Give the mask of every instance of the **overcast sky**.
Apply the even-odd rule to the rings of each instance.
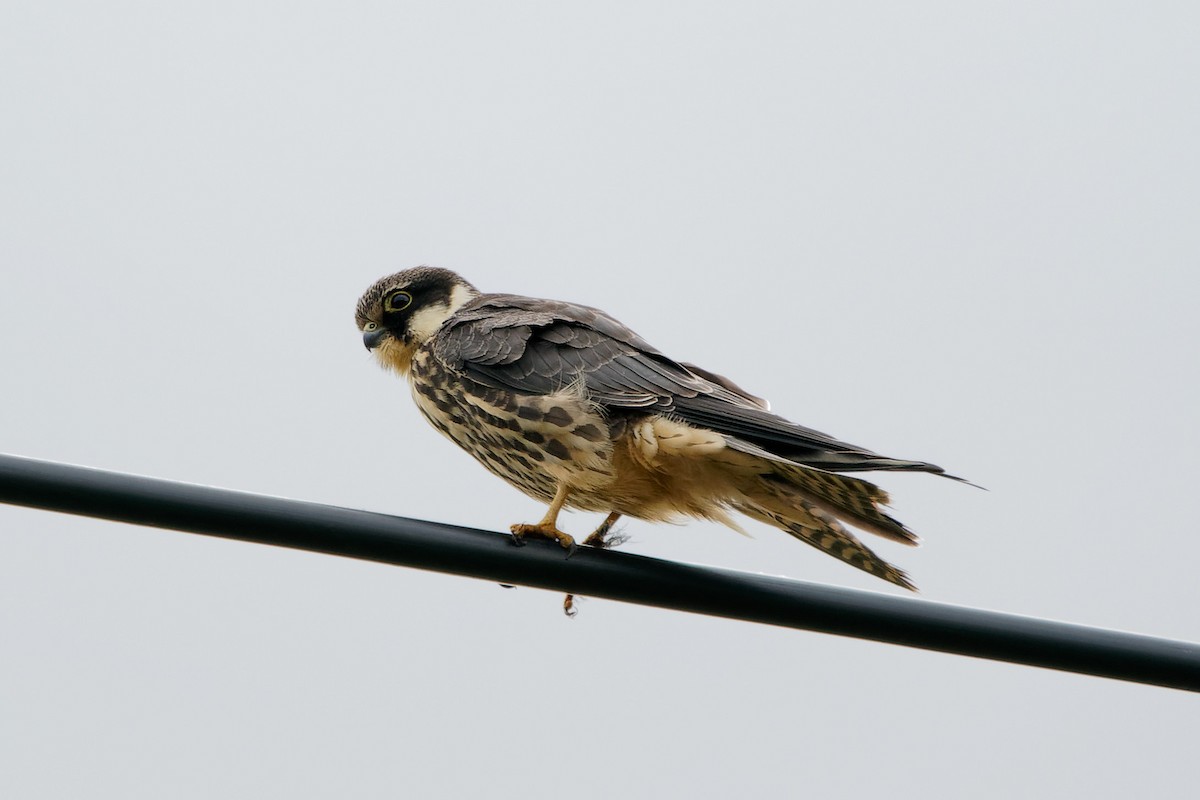
[[[919,550],[877,543],[932,599],[1198,641],[1200,537],[1195,520],[1200,269],[1200,13],[1192,3],[537,4],[8,2],[0,7],[0,451],[499,530],[544,511],[441,438],[417,415],[404,384],[372,363],[352,323],[355,299],[379,276],[422,262],[456,269],[483,289],[573,300],[605,308],[670,355],[728,375],[796,421],[893,456],[934,461],[989,488],[987,493],[928,476],[882,476],[899,516],[926,539]],[[627,797],[1183,797],[1194,789],[1198,699],[1181,692],[607,602],[586,600],[572,622],[553,593],[246,544],[0,506],[0,796],[16,798]],[[752,540],[714,525],[627,522],[630,552],[903,594],[770,528],[751,523]],[[564,527],[586,533],[599,515],[569,514]]]

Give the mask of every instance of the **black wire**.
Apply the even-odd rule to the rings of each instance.
[[[513,547],[509,536],[433,522],[123,474],[0,454],[0,502],[444,572],[506,584],[514,584],[821,632],[1200,692],[1200,645],[1192,643],[772,577],[660,560],[626,553],[582,548],[568,559],[557,543],[532,541],[526,547]]]

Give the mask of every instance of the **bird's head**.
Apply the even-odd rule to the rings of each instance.
[[[458,309],[479,295],[478,289],[450,270],[418,266],[380,279],[363,294],[356,307],[356,323],[363,336],[364,345],[372,352],[383,366],[402,373],[407,373],[414,350],[429,339]]]

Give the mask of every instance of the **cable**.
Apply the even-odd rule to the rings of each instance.
[[[421,520],[175,482],[0,454],[0,501],[30,507],[426,569],[488,580],[890,643],[1200,692],[1200,645],[1192,643],[767,576],[661,560],[625,553],[582,548],[568,559],[557,543],[532,541],[525,547],[513,547],[509,536]]]

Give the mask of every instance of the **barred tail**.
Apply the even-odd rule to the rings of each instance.
[[[753,502],[740,502],[733,504],[736,509],[752,518],[781,529],[812,546],[872,575],[915,592],[916,586],[903,571],[883,560],[854,536],[835,518],[813,504],[800,499],[795,505],[782,512],[775,503],[769,503],[776,508]]]
[[[911,545],[918,543],[918,537],[898,521],[880,511],[878,505],[887,502],[886,492],[868,481],[811,468],[772,460],[770,471],[761,473],[742,487],[741,495],[735,502],[736,508],[751,517],[779,528],[824,552],[879,578],[914,591],[916,587],[904,572],[883,560],[846,528],[847,523],[892,540]]]
[[[900,522],[882,511],[879,507],[888,505],[889,496],[883,489],[866,480],[791,461],[746,442],[730,438],[727,443],[731,450],[760,458],[760,465],[769,466],[769,471],[759,471],[757,484],[752,494],[764,494],[779,498],[791,505],[800,497],[835,517],[871,533],[906,544],[916,545],[920,538]]]

